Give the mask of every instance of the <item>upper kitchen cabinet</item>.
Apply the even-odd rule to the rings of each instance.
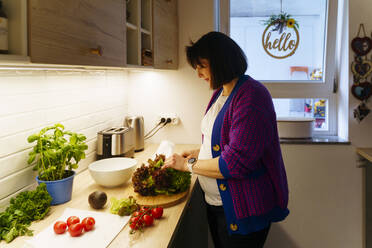
[[[126,65],[126,29],[125,25],[126,15],[126,7],[125,0],[28,0],[28,31],[29,37],[28,41],[29,55],[32,63],[53,64],[77,65],[110,66],[122,67]]]
[[[178,69],[178,23],[177,4],[177,0],[153,0],[153,28],[154,50],[153,54],[154,62],[154,68],[163,69]]]
[[[94,66],[135,67],[149,67],[159,69],[178,69],[178,25],[177,0],[41,0],[2,0],[4,10],[8,18],[8,34],[9,54],[0,54],[0,64],[7,65],[14,64],[18,65],[23,64],[39,66],[41,64]]]
[[[16,63],[25,63],[29,62],[27,47],[27,0],[2,0],[3,4],[3,10],[7,17],[7,27],[8,27],[6,36],[8,40],[8,54],[0,54],[0,63],[5,63],[9,64]]]
[[[130,68],[132,66],[136,67],[149,66],[149,67],[153,66],[152,51],[153,50],[152,45],[152,0],[126,0],[126,26],[127,30],[126,32],[127,54],[127,64]]]

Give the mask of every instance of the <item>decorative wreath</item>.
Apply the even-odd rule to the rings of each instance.
[[[279,34],[281,34],[285,28],[299,28],[299,25],[295,19],[291,18],[291,15],[287,14],[288,13],[281,12],[280,14],[276,15],[271,15],[268,20],[264,21],[264,25],[269,26],[273,26],[275,27],[271,30],[274,31],[279,31]]]

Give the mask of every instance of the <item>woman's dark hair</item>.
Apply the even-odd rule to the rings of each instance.
[[[247,60],[245,55],[241,48],[231,38],[224,34],[219,32],[209,32],[203,36],[195,43],[191,42],[191,46],[186,46],[187,61],[195,70],[198,65],[202,67],[201,59],[209,60],[211,77],[211,88],[216,89],[229,82],[235,78],[243,75],[247,69]]]

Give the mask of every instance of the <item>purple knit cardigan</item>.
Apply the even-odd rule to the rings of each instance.
[[[276,116],[271,97],[268,91],[262,84],[248,76],[242,76],[237,83],[225,104],[226,106],[220,112],[221,116],[216,119],[212,133],[212,156],[219,157],[219,168],[225,179],[217,179],[219,189],[227,187],[226,192],[220,191],[226,213],[232,205],[232,218],[241,219],[251,216],[257,216],[267,214],[274,208],[287,209],[288,201],[288,187],[286,174],[281,152],[277,129]],[[208,106],[207,111],[218,97],[222,89],[215,91]]]

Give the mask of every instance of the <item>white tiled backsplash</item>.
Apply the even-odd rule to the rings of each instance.
[[[34,186],[35,182],[35,174],[27,163],[28,154],[33,144],[27,143],[27,137],[31,134],[37,132],[43,127],[57,123],[62,123],[66,129],[81,133],[87,136],[87,143],[89,147],[86,153],[88,157],[80,162],[78,172],[87,167],[89,163],[95,159],[96,141],[96,132],[113,125],[121,125],[128,109],[128,71],[33,71],[0,71],[0,210],[6,205],[11,197],[16,193]]]

